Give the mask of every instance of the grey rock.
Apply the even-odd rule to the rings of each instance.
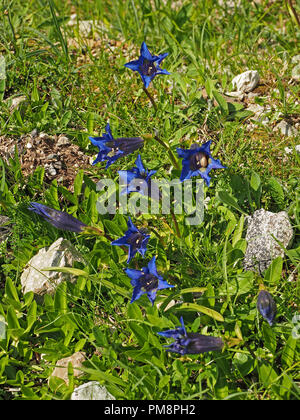
[[[282,120],[274,127],[274,131],[280,131],[281,134],[285,136],[295,136],[298,134],[298,130],[284,120]]]
[[[234,90],[240,92],[250,92],[255,89],[259,82],[260,77],[258,72],[254,70],[249,70],[245,72],[244,72],[237,76],[232,80],[232,85]]]
[[[46,171],[49,176],[56,176],[57,172],[55,168],[52,166],[51,166],[46,170],[48,171]]]
[[[105,387],[100,385],[97,381],[91,381],[81,385],[74,390],[71,396],[71,400],[115,400],[115,397],[109,393]]]
[[[272,236],[282,243],[285,248],[289,246],[293,237],[293,230],[287,214],[285,211],[274,213],[261,209],[256,211],[255,211],[253,215],[247,217],[248,226],[246,235],[247,247],[243,263],[245,270],[255,271],[260,273],[268,268],[272,261],[274,259],[280,256],[284,258],[284,252],[282,249]]]
[[[295,64],[300,63],[300,54],[297,55],[292,57],[291,62],[291,63]]]
[[[79,369],[82,368],[83,364],[82,364],[85,360],[86,359],[85,354],[84,352],[77,352],[72,355],[68,357],[64,358],[61,359],[57,361],[54,369],[50,377],[54,376],[62,379],[66,382],[67,386],[69,384],[68,371],[68,364],[71,363],[73,367],[73,371],[74,377],[77,377],[83,375],[83,371]]]
[[[24,294],[32,290],[36,295],[53,294],[57,286],[63,281],[68,281],[75,282],[77,278],[68,273],[64,273],[53,271],[41,271],[47,267],[72,267],[74,261],[78,261],[82,262],[84,261],[81,255],[69,241],[63,238],[60,238],[49,247],[43,248],[27,263],[21,277],[22,290]]]
[[[69,139],[65,136],[60,136],[57,141],[57,146],[61,146],[70,145],[71,143]]]
[[[300,64],[296,65],[292,70],[291,75],[292,79],[298,82],[299,80],[300,82]]]

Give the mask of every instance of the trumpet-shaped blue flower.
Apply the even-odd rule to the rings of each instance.
[[[189,179],[194,176],[201,176],[205,181],[208,187],[210,182],[209,172],[213,169],[218,169],[225,168],[218,159],[213,159],[210,150],[211,140],[201,146],[198,144],[193,144],[190,149],[185,149],[177,148],[178,157],[183,158],[182,163],[182,170],[180,178],[180,181],[185,181],[183,180]]]
[[[131,278],[131,284],[133,287],[133,292],[132,296],[131,303],[140,298],[145,292],[153,306],[156,297],[157,291],[162,289],[175,287],[167,283],[157,272],[155,260],[155,255],[148,264],[147,267],[143,267],[141,271],[132,269],[125,269],[126,274]]]
[[[276,304],[273,298],[269,292],[265,290],[261,290],[259,293],[257,300],[257,308],[259,312],[263,317],[269,324],[271,326],[272,326],[277,310]]]
[[[127,186],[122,190],[121,194],[129,194],[132,192],[137,192],[143,195],[148,195],[151,190],[151,176],[157,172],[155,170],[151,170],[145,169],[139,154],[135,162],[136,166],[130,170],[124,171],[123,170],[118,172],[120,176],[121,182]]]
[[[124,245],[129,247],[129,250],[127,263],[129,263],[138,251],[143,257],[145,254],[147,249],[147,245],[150,237],[151,236],[146,234],[141,228],[141,230],[137,229],[135,225],[132,222],[131,218],[129,216],[128,221],[128,230],[126,231],[124,236],[116,240],[111,243],[113,245],[124,246]]]
[[[107,168],[118,159],[131,153],[143,146],[144,141],[141,137],[127,138],[118,138],[114,139],[112,135],[109,123],[106,124],[105,132],[102,137],[89,137],[92,144],[98,147],[99,151],[97,158],[94,160],[93,165],[99,162],[107,161],[106,168]]]
[[[156,75],[161,74],[169,75],[170,73],[166,70],[160,69],[160,64],[164,58],[169,54],[167,53],[161,54],[157,56],[150,53],[145,42],[143,42],[141,46],[140,55],[138,59],[125,64],[125,68],[126,67],[134,71],[138,71],[141,77],[145,87],[147,88]]]
[[[182,316],[180,319],[181,326],[173,330],[169,330],[162,332],[158,332],[159,335],[169,338],[174,338],[175,340],[171,345],[165,346],[167,351],[178,353],[182,355],[189,354],[198,354],[211,351],[220,350],[223,348],[224,344],[221,338],[218,337],[208,336],[196,333],[187,333],[184,324]]]
[[[69,231],[75,232],[79,233],[85,230],[88,226],[79,220],[65,212],[62,212],[39,203],[31,202],[30,205],[32,205],[28,209],[43,217],[43,218],[53,226],[59,229]]]

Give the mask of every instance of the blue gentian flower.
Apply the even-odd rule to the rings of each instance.
[[[257,308],[259,312],[263,317],[269,324],[271,326],[272,326],[276,313],[277,309],[276,304],[273,298],[269,292],[265,290],[261,290],[259,293],[257,300]]]
[[[151,176],[157,172],[155,170],[151,170],[145,169],[139,154],[135,162],[136,166],[130,170],[124,171],[118,171],[120,177],[123,184],[126,184],[126,187],[122,190],[121,194],[129,194],[132,192],[138,192],[143,195],[149,195],[151,188]]]
[[[217,337],[203,335],[198,333],[187,333],[184,324],[182,316],[180,319],[181,326],[173,330],[168,330],[164,332],[158,332],[159,335],[169,338],[174,338],[175,342],[168,346],[165,346],[167,351],[178,353],[182,355],[189,354],[198,354],[206,352],[220,350],[223,348],[224,344],[221,338]]]
[[[141,46],[140,55],[139,59],[130,62],[125,64],[125,68],[126,67],[134,71],[138,71],[141,77],[144,84],[145,88],[147,88],[156,75],[161,74],[169,75],[170,73],[166,70],[160,69],[160,64],[164,58],[169,54],[167,53],[161,54],[157,56],[151,54],[149,51],[145,42],[143,42]]]
[[[225,168],[218,159],[213,159],[210,150],[211,140],[201,146],[198,144],[193,144],[190,149],[185,149],[177,148],[178,157],[183,158],[182,163],[182,170],[180,178],[181,182],[194,176],[200,175],[205,181],[208,187],[211,179],[207,174],[213,169],[218,169]]]
[[[79,220],[65,212],[60,211],[49,207],[39,203],[31,202],[30,205],[32,205],[28,209],[43,217],[43,218],[53,226],[57,228],[62,230],[75,232],[79,233],[85,230],[88,226]]]
[[[132,222],[131,218],[129,216],[128,221],[128,229],[123,237],[122,237],[110,243],[113,245],[124,246],[124,245],[129,247],[129,251],[127,263],[129,263],[138,251],[143,257],[145,254],[147,249],[146,249],[150,236],[144,233],[143,229],[139,230]]]
[[[133,293],[131,303],[140,298],[145,292],[153,306],[156,297],[157,291],[166,288],[175,287],[175,286],[168,284],[167,281],[163,280],[162,276],[158,275],[154,256],[148,264],[147,267],[143,267],[141,271],[132,269],[125,269],[126,274],[131,278],[131,284],[133,287]]]
[[[112,135],[109,123],[106,124],[105,132],[102,137],[89,137],[92,144],[98,147],[99,151],[97,158],[94,160],[93,165],[99,162],[102,162],[107,160],[106,169],[119,158],[127,155],[133,152],[139,148],[143,146],[144,141],[141,137],[127,138],[118,138],[114,139]]]

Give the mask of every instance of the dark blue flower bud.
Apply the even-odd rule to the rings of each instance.
[[[173,338],[176,340],[168,346],[165,346],[167,351],[178,353],[182,355],[189,354],[198,354],[206,352],[220,350],[223,348],[224,344],[222,339],[218,337],[208,336],[196,333],[187,333],[184,324],[182,316],[180,319],[181,327],[179,327],[174,330],[170,330],[163,332],[157,333],[168,338]]]
[[[261,290],[259,293],[257,301],[257,308],[259,312],[263,317],[269,324],[271,326],[272,326],[276,313],[277,309],[276,304],[273,298],[269,292],[265,290]]]
[[[80,233],[88,226],[82,222],[74,217],[65,212],[63,212],[51,208],[42,204],[34,202],[31,202],[30,205],[32,205],[28,209],[43,217],[43,218],[53,226],[59,229]]]

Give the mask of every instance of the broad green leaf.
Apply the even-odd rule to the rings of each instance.
[[[250,186],[253,190],[257,192],[259,189],[261,185],[261,180],[259,175],[254,171],[252,171],[252,173],[250,181]]]
[[[281,185],[276,178],[272,177],[268,180],[268,188],[273,199],[279,208],[281,209],[285,206],[284,205],[285,198],[283,189]]]
[[[273,368],[273,367],[270,363],[264,362],[260,362],[258,365],[258,370],[260,383],[266,387],[267,387],[276,382],[279,377],[279,376]]]
[[[203,313],[216,320],[219,321],[223,322],[224,320],[223,316],[219,313],[216,311],[212,309],[198,304],[192,303],[184,303],[179,306],[176,306],[176,310],[180,310],[179,311],[183,310],[190,311],[194,311]],[[175,307],[170,308],[171,309]]]
[[[237,368],[240,373],[242,377],[244,377],[253,371],[253,370],[255,366],[255,360],[250,355],[236,352],[234,356],[233,361],[233,365]]]
[[[217,195],[218,199],[229,206],[234,208],[243,214],[246,214],[240,207],[236,201],[230,194],[225,191],[219,191]]]
[[[124,234],[122,230],[119,225],[115,222],[108,220],[104,220],[103,223],[105,228],[108,233],[116,236],[119,237],[123,236]]]
[[[273,354],[275,354],[276,348],[276,336],[272,328],[267,323],[263,323],[262,327],[263,339],[265,347]]]
[[[57,288],[55,293],[54,300],[54,305],[55,309],[59,311],[61,313],[66,313],[67,309],[67,284],[66,282],[62,282]]]
[[[37,318],[37,304],[35,300],[33,300],[30,306],[29,306],[26,319],[27,319],[27,327],[25,331],[25,333],[28,333],[33,325]]]
[[[9,307],[7,311],[7,315],[6,319],[8,328],[11,329],[19,329],[20,327],[20,325],[17,316],[13,307]]]
[[[83,276],[88,277],[89,275],[89,273],[88,273],[83,270],[71,267],[46,267],[40,270],[43,271],[52,271],[66,273],[77,276]]]
[[[294,358],[295,351],[296,347],[297,340],[291,336],[288,339],[286,344],[284,348],[281,356],[281,360],[283,364],[289,367],[292,365]]]
[[[10,299],[20,304],[20,302],[16,288],[11,279],[8,277],[5,284],[5,293],[9,299]]]
[[[282,257],[276,257],[278,258],[274,259],[268,268],[265,274],[264,279],[266,282],[273,283],[277,283],[280,281],[282,274],[283,265],[283,261]]]
[[[220,107],[222,114],[227,115],[228,115],[229,112],[228,105],[224,97],[218,92],[214,90],[213,89],[212,93],[215,99]]]
[[[242,237],[243,230],[244,226],[244,215],[242,214],[234,231],[232,238],[232,245],[234,248],[237,243]]]
[[[177,292],[172,293],[165,299],[164,300],[160,307],[161,311],[165,311],[165,309],[172,300],[179,296],[190,293],[203,293],[206,289],[206,287],[191,287],[193,288],[189,288],[183,289]]]
[[[83,181],[84,171],[81,169],[80,169],[77,174],[74,181],[74,197],[78,197],[82,190]]]

